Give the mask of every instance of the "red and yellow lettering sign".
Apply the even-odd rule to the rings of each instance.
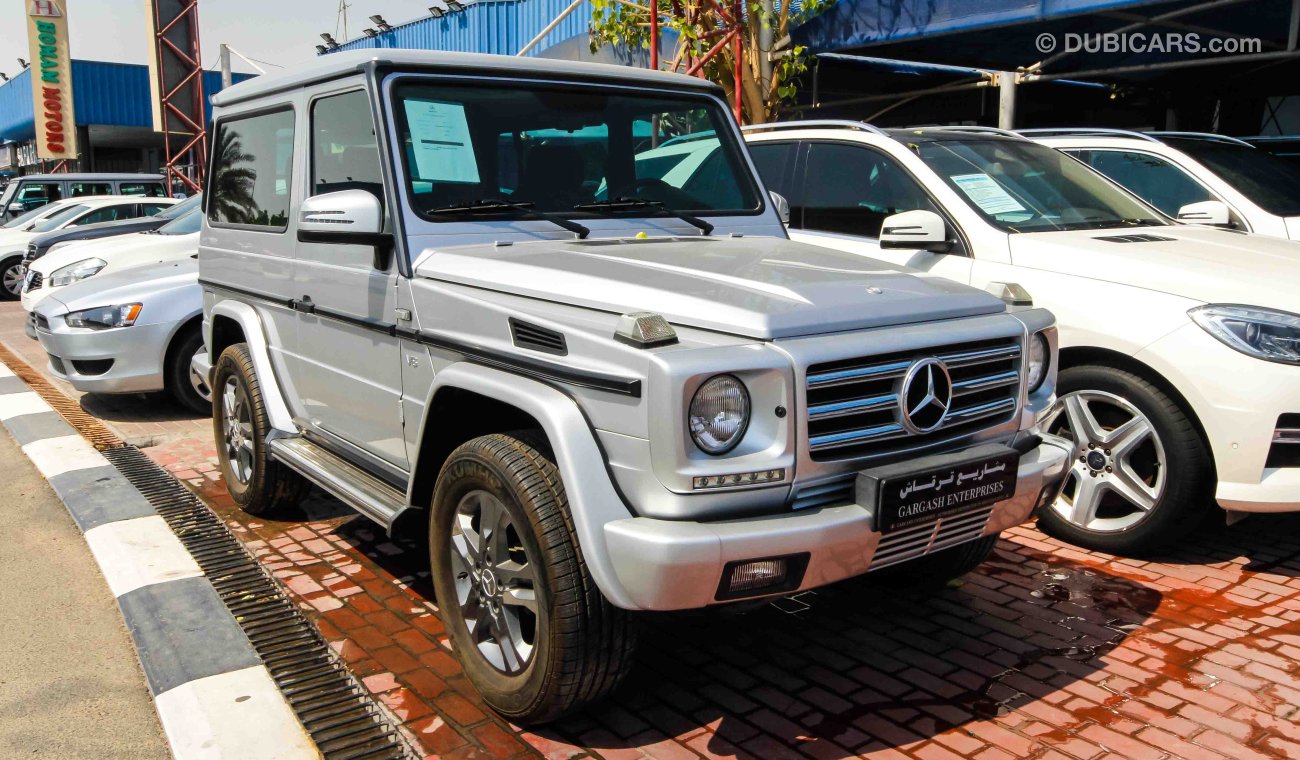
[[[30,70],[38,157],[44,159],[76,159],[77,145],[72,93],[71,60],[69,53],[67,20],[65,0],[29,0],[27,11],[30,53]]]

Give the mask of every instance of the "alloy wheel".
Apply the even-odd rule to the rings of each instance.
[[[1066,394],[1061,397],[1044,427],[1049,432],[1069,439],[1074,443],[1072,466],[1062,493],[1050,507],[1063,519],[1079,528],[1099,532],[1117,532],[1129,529],[1144,520],[1158,504],[1165,489],[1167,473],[1165,450],[1151,421],[1129,401],[1117,395],[1101,391],[1086,390]]]
[[[3,286],[8,293],[15,296],[20,295],[22,289],[24,277],[24,269],[21,263],[14,263],[4,269],[2,278]]]
[[[458,504],[450,535],[450,556],[459,610],[473,642],[485,659],[498,670],[513,675],[525,670],[534,652],[538,631],[538,603],[535,568],[508,510],[497,497],[483,490],[474,490],[465,495]]]
[[[250,409],[246,392],[233,376],[226,380],[222,394],[222,415],[224,452],[233,475],[241,485],[247,485],[251,480],[253,472],[254,454],[254,433]]]

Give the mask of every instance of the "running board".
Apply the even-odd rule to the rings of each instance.
[[[406,495],[382,480],[371,475],[352,463],[301,437],[271,439],[269,451],[272,457],[294,470],[356,510],[389,530],[406,505]]]

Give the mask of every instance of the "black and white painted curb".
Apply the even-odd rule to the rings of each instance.
[[[0,420],[66,506],[81,531],[117,602],[133,641],[172,753],[179,760],[228,758],[242,760],[294,760],[321,756],[240,628],[196,563],[164,520],[137,489],[37,394],[0,362]]]

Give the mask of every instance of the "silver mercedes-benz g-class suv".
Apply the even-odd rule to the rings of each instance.
[[[522,58],[386,50],[331,54],[296,72],[255,78],[218,94],[199,260],[221,472],[234,499],[250,514],[268,514],[295,503],[313,482],[388,529],[427,536],[437,602],[466,672],[491,707],[520,724],[549,720],[612,690],[631,662],[634,611],[687,609],[794,592],[897,564],[903,576],[948,578],[966,572],[989,554],[1000,531],[1021,523],[1056,494],[1067,467],[1067,446],[1035,427],[1053,401],[1056,336],[1052,314],[955,283],[786,239],[776,199],[765,193],[718,87],[699,79],[629,68]]]

